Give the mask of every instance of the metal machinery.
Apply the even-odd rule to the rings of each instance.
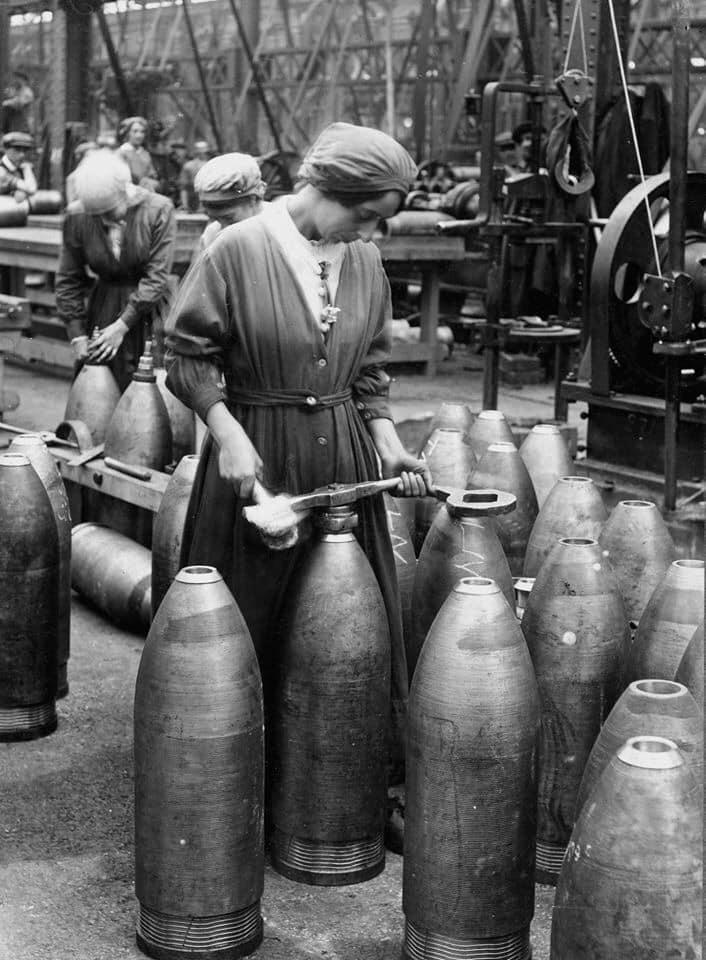
[[[672,99],[670,172],[649,178],[631,191],[616,208],[607,223],[595,255],[591,277],[589,322],[591,369],[590,378],[564,382],[561,393],[568,399],[588,402],[588,465],[614,464],[618,473],[664,474],[664,509],[670,512],[701,496],[704,472],[704,426],[706,422],[704,359],[705,353],[703,302],[706,280],[706,238],[704,216],[706,205],[706,174],[687,172],[687,130],[690,50],[688,6],[676,0],[673,15]],[[693,480],[697,485],[685,499],[678,503],[679,483]]]
[[[570,0],[561,6],[561,44],[566,53],[562,74],[552,83],[536,73],[534,51],[542,51],[541,68],[546,75],[551,68],[551,33],[548,26],[548,12],[542,0],[533,2],[534,33],[530,35],[527,15],[520,0],[515,5],[521,37],[526,78],[524,83],[499,81],[485,85],[481,98],[472,93],[467,98],[467,111],[477,115],[480,102],[481,151],[479,211],[475,219],[439,225],[441,233],[472,235],[487,246],[489,261],[486,301],[486,321],[482,327],[484,354],[483,408],[497,407],[499,352],[507,343],[541,343],[555,347],[555,417],[566,418],[566,400],[558,386],[566,373],[569,348],[582,340],[581,327],[585,329],[584,266],[589,236],[585,191],[557,190],[554,171],[543,168],[542,136],[551,100],[563,118],[572,117],[579,121],[591,140],[595,113],[611,97],[617,72],[614,55],[610,56],[612,39],[604,5],[595,0]],[[526,328],[502,316],[504,291],[509,285],[507,262],[512,247],[553,248],[557,286],[557,324],[543,330]],[[500,94],[521,94],[527,98],[526,115],[533,127],[529,171],[506,181],[504,169],[495,160],[496,116]],[[624,33],[629,15],[629,4],[619,0],[617,18]]]
[[[560,77],[554,86],[545,85],[540,78],[527,83],[499,81],[487,84],[482,94],[481,113],[481,165],[478,215],[472,220],[442,223],[438,226],[442,233],[474,232],[487,244],[489,264],[486,297],[486,321],[482,326],[484,358],[483,409],[497,408],[499,351],[507,340],[539,340],[560,347],[580,340],[579,330],[571,325],[572,317],[582,309],[581,285],[576,285],[573,266],[583,262],[588,227],[575,215],[575,198],[560,199],[551,186],[549,172],[540,168],[542,114],[546,98],[562,96],[575,110],[586,104],[590,96],[590,79],[577,73],[570,77]],[[552,246],[556,253],[558,288],[558,327],[542,331],[507,327],[502,318],[503,294],[508,284],[508,250],[511,245]],[[533,127],[531,170],[506,180],[504,168],[494,164],[497,102],[501,93],[525,94]],[[557,381],[565,374],[565,352],[557,350]],[[565,414],[565,409],[557,402],[557,415]],[[470,96],[471,106],[477,98]],[[570,82],[571,94],[566,92]]]
[[[591,362],[589,374],[582,362],[579,379],[570,378],[557,362],[557,415],[565,417],[567,401],[586,401],[588,406],[587,468],[656,488],[663,486],[665,511],[676,510],[679,481],[697,483],[682,490],[688,503],[699,498],[702,484],[706,411],[703,356],[706,352],[703,300],[706,289],[706,173],[687,173],[689,50],[689,11],[686,2],[675,0],[673,18],[671,171],[646,179],[623,199],[606,223],[596,249],[586,302],[583,296],[583,258],[588,248],[589,228],[598,224],[568,195],[559,205],[547,203],[548,181],[553,172],[539,168],[539,142],[543,107],[547,98],[560,96],[564,110],[575,111],[592,140],[594,114],[617,80],[618,60],[609,32],[625,34],[626,8],[621,8],[612,27],[604,7],[576,0],[562,7],[566,61],[564,72],[551,86],[536,77],[525,83],[490,83],[484,89],[481,102],[481,173],[479,214],[472,220],[441,223],[440,232],[470,234],[487,243],[490,263],[483,330],[484,356],[483,407],[497,407],[499,348],[515,338],[533,339],[533,332],[519,330],[501,318],[503,287],[507,285],[503,256],[507,243],[553,244],[556,252],[560,336],[580,338],[571,324],[577,314],[583,318],[582,343]],[[495,118],[499,93],[523,93],[527,98],[527,115],[534,127],[531,172],[506,182],[503,170],[494,163]],[[567,38],[567,23],[577,15],[589,39],[580,62],[572,50],[573,27]],[[520,199],[532,216],[514,217],[509,200]]]

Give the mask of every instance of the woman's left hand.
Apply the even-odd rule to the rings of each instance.
[[[392,491],[392,496],[407,497],[422,497],[433,494],[434,486],[430,470],[426,461],[418,459],[411,454],[404,453],[392,460],[382,462],[382,472],[384,478],[400,476],[401,482],[398,488]]]
[[[97,338],[89,343],[88,353],[91,359],[100,362],[104,362],[112,360],[116,355],[128,330],[127,325],[119,318],[101,330]]]

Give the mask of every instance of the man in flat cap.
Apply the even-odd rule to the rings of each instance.
[[[31,165],[26,159],[28,151],[32,150],[34,145],[31,135],[23,132],[15,131],[3,135],[2,142],[4,153],[0,162],[0,195],[14,195],[16,202],[22,202],[37,191],[37,183]]]
[[[194,187],[203,208],[211,221],[205,229],[200,239],[199,252],[206,248],[224,227],[241,221],[262,212],[265,187],[257,161],[251,155],[239,153],[228,153],[209,160],[197,173],[194,182]]]

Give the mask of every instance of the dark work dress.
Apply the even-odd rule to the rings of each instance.
[[[389,379],[383,368],[390,352],[390,291],[376,246],[358,241],[346,245],[335,302],[341,315],[324,339],[288,260],[265,217],[257,217],[224,229],[186,275],[167,323],[168,387],[205,420],[210,406],[223,399],[244,428],[263,461],[265,486],[274,492],[303,493],[331,482],[348,482],[378,478],[380,469],[366,422],[377,417],[389,418],[388,391]],[[183,560],[216,566],[228,583],[248,623],[267,686],[268,666],[277,660],[277,621],[294,566],[308,545],[277,552],[267,549],[241,514],[243,504],[218,473],[217,449],[209,434],[205,442],[191,504],[191,527]],[[407,692],[407,673],[394,560],[383,497],[360,501],[357,534],[375,572],[387,607],[391,636],[393,723],[391,775],[398,783],[403,776],[403,731]],[[348,391],[352,395],[331,404],[308,405],[305,398],[337,396]],[[254,392],[273,405],[242,403],[243,391]],[[293,404],[291,393],[302,397]]]
[[[122,391],[128,386],[144,347],[145,327],[159,338],[172,292],[170,276],[176,233],[176,221],[173,204],[165,197],[135,187],[128,211],[119,260],[114,257],[101,217],[84,213],[78,204],[70,205],[64,218],[62,247],[56,278],[56,299],[59,316],[66,324],[69,338],[91,333],[94,326],[105,327],[121,317],[129,328],[116,357],[110,365]]]

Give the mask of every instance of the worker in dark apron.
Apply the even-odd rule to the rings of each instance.
[[[176,220],[172,202],[167,198],[130,184],[130,171],[118,156],[102,150],[89,155],[76,171],[74,186],[78,200],[67,208],[63,226],[63,240],[56,280],[56,301],[59,315],[66,325],[76,361],[80,362],[90,355],[91,359],[109,364],[122,391],[129,384],[148,335],[161,339],[162,319],[168,311],[173,281],[170,277],[176,233]],[[94,327],[100,328],[98,336],[88,341]]]

